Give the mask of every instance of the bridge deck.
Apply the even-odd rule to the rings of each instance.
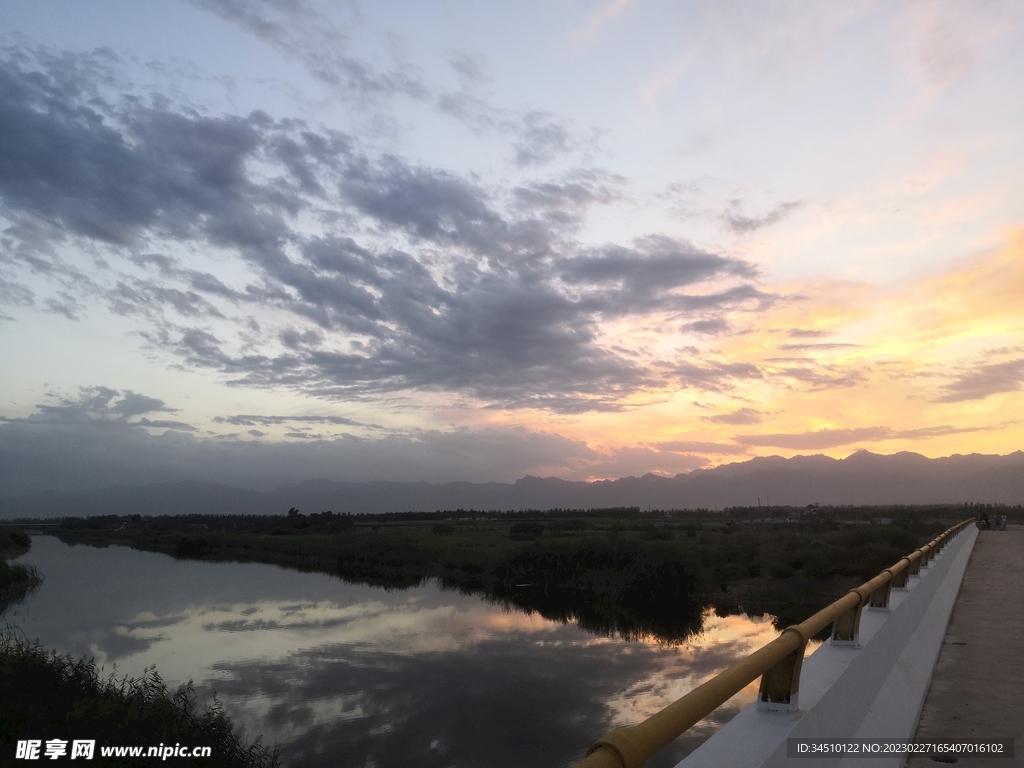
[[[983,766],[987,768],[1007,768],[1024,765],[1024,531],[1017,526],[1007,531],[980,531],[974,548],[950,620],[918,725],[917,740],[954,739],[1015,738],[1015,756],[1012,760],[959,757],[957,766]],[[929,759],[915,758],[908,762],[908,768],[929,768],[937,764]]]

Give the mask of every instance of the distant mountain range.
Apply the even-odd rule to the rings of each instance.
[[[658,509],[747,506],[773,506],[959,503],[964,501],[1018,505],[1024,503],[1024,452],[1018,451],[1006,456],[971,454],[932,459],[908,451],[887,456],[860,451],[840,461],[826,456],[762,457],[669,478],[652,475],[586,483],[528,476],[513,483],[339,482],[320,480],[284,485],[267,493],[214,483],[176,482],[59,493],[55,492],[0,499],[0,518],[143,514],[283,514],[292,506],[308,513],[328,510],[353,513],[471,509],[484,510],[633,507]]]

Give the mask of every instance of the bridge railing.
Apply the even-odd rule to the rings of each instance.
[[[774,640],[639,724],[615,730],[598,739],[574,768],[642,768],[648,759],[752,682],[761,676],[757,708],[768,711],[793,710],[797,705],[801,668],[807,641],[831,624],[833,644],[857,645],[862,609],[887,610],[892,589],[906,589],[911,576],[916,575],[956,535],[976,521],[972,518],[950,528],[931,541],[801,623],[787,628]]]

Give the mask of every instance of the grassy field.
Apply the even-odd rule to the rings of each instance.
[[[592,632],[628,636],[653,635],[667,642],[680,642],[699,629],[702,608],[713,604],[719,612],[771,613],[785,623],[803,618],[881,570],[971,512],[951,507],[822,510],[796,519],[796,511],[774,508],[772,520],[761,517],[767,510],[731,510],[724,514],[704,511],[641,514],[637,509],[588,513],[560,510],[543,513],[481,513],[465,511],[377,516],[292,513],[279,516],[210,516],[67,518],[57,534],[67,542],[102,546],[118,544],[184,558],[267,562],[304,570],[327,572],[348,580],[392,589],[408,588],[433,578],[445,588],[473,594],[514,609],[536,611],[552,619],[576,622]]]

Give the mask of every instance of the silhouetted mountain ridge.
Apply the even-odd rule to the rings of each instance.
[[[672,477],[654,475],[588,482],[526,476],[512,483],[343,482],[315,480],[287,484],[267,493],[215,483],[177,482],[60,493],[52,492],[0,500],[0,518],[108,514],[281,514],[293,506],[310,513],[330,509],[336,512],[371,513],[457,509],[521,509],[638,507],[645,508],[717,508],[763,504],[773,505],[914,504],[974,502],[1024,504],[1024,452],[1017,451],[1006,456],[974,454],[931,459],[909,451],[886,456],[861,450],[842,460],[820,455],[758,458]]]

